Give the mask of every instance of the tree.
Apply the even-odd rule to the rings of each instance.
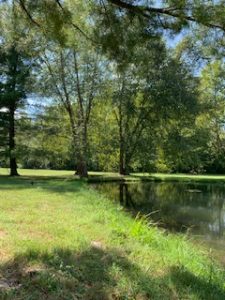
[[[129,73],[127,72],[122,72],[118,77],[118,89],[114,92],[113,103],[115,115],[118,127],[119,147],[119,174],[124,175],[129,174],[129,166],[132,158],[137,148],[142,136],[142,132],[145,126],[150,113],[150,106],[147,97],[143,94],[143,90],[141,88],[140,82],[142,78],[132,77],[132,68]]]
[[[192,22],[203,25],[210,28],[217,28],[223,31],[225,31],[224,21],[225,17],[224,9],[224,1],[218,1],[215,3],[203,1],[182,1],[172,0],[166,1],[159,6],[155,5],[157,1],[152,2],[148,5],[148,1],[140,1],[112,0],[108,0],[108,2],[128,11],[141,16],[148,19],[152,19],[153,18],[158,19],[158,26],[166,29],[170,28],[178,30],[182,28],[183,26],[187,26],[188,22]]]
[[[208,139],[207,143],[208,149],[208,156],[207,169],[212,172],[224,172],[225,168],[225,163],[224,159],[225,155],[225,133],[224,129],[225,119],[224,111],[225,89],[225,79],[224,62],[221,60],[216,60],[205,66],[201,73],[199,89],[201,93],[200,100],[203,105],[208,108],[201,114],[201,120],[205,127],[208,131]]]
[[[22,53],[18,52],[15,45],[13,45],[5,51],[2,49],[0,56],[0,76],[1,80],[0,85],[1,94],[0,95],[0,100],[1,106],[8,109],[8,115],[9,121],[8,128],[9,142],[8,146],[9,148],[10,170],[10,175],[14,176],[18,175],[17,168],[16,157],[15,128],[15,113],[18,108],[22,105],[24,100],[26,96],[25,86],[27,79],[29,76],[29,68],[28,68]]]
[[[198,79],[193,75],[198,68],[186,67],[194,64],[187,50],[195,50],[194,56],[198,58],[207,52],[200,41],[187,46],[187,37],[176,49],[176,55],[170,54],[163,39],[165,30],[176,33],[190,24],[199,31],[204,31],[205,37],[211,41],[205,30],[207,28],[221,36],[224,32],[224,12],[219,10],[224,2],[218,0],[215,5],[204,1],[166,1],[157,6],[155,2],[143,1],[109,0],[83,2],[79,0],[67,0],[63,1],[49,0],[32,1],[28,0],[14,0],[5,5],[9,13],[0,20],[3,29],[6,25],[11,30],[4,30],[0,41],[2,46],[1,105],[14,112],[23,105],[28,92],[27,80],[30,76],[30,57],[37,54],[39,66],[37,72],[32,71],[36,81],[35,94],[49,99],[52,112],[46,108],[44,122],[41,117],[30,122],[19,120],[32,132],[35,127],[43,130],[29,141],[35,149],[28,151],[31,158],[28,164],[49,167],[70,164],[72,159],[76,165],[77,174],[82,177],[87,177],[89,167],[99,169],[119,168],[121,174],[126,174],[133,170],[145,170],[151,167],[160,168],[169,171],[181,170],[198,171],[206,166],[206,159],[212,158],[206,149],[206,135],[210,136],[211,146],[216,140],[216,126],[207,126],[218,117],[217,112],[208,105],[210,119],[204,131],[198,123],[200,119],[209,120],[205,111],[199,113],[198,109],[204,109],[201,105],[196,109],[197,98],[196,87],[199,83]],[[16,140],[21,145],[18,149],[22,153],[21,160],[25,165],[24,151],[22,145],[26,144],[26,136],[21,135]],[[11,129],[11,158],[15,155],[15,135]],[[58,107],[67,114],[65,127],[60,120]],[[223,143],[223,132],[219,123],[223,116],[220,108],[220,121],[216,123],[219,136]],[[2,123],[15,129],[15,116],[9,123],[2,117]],[[9,99],[13,98],[17,104],[10,109]],[[14,81],[16,84],[14,90],[5,83]],[[200,88],[199,90],[207,103],[207,94]],[[60,139],[60,134],[68,135],[67,139]],[[216,47],[221,54],[222,42]],[[52,132],[55,136],[47,137],[47,132]],[[14,71],[8,72],[15,61]],[[71,135],[67,134],[68,128],[69,121]],[[66,158],[65,162],[61,159],[63,154]],[[71,152],[71,139],[74,148]],[[9,91],[14,94],[9,97]],[[56,163],[52,163],[53,156]],[[43,155],[45,160],[41,162]]]
[[[225,30],[224,22],[225,18],[224,8],[224,4],[223,0],[216,1],[215,3],[210,1],[207,2],[202,0],[196,1],[170,0],[158,3],[156,0],[149,3],[149,1],[135,0],[127,1],[129,0],[103,0],[101,1],[93,1],[93,5],[101,6],[104,10],[103,13],[107,19],[107,7],[110,6],[116,9],[124,14],[129,14],[137,16],[147,20],[151,24],[160,29],[171,29],[177,32],[191,23],[199,24],[209,28],[218,29],[224,32]],[[43,19],[37,20],[35,16],[35,9],[45,13],[51,8],[58,9],[62,15],[67,18],[66,22],[76,29],[78,32],[87,37],[85,31],[83,31],[81,26],[69,18],[73,14],[76,18],[76,13],[72,9],[68,9],[67,1],[63,2],[59,0],[53,0],[49,1],[43,0],[38,2],[37,4],[32,1],[18,0],[21,9],[31,23],[40,28],[46,25]],[[48,13],[52,17],[52,11]],[[115,24],[111,24],[112,28]]]
[[[59,47],[55,46],[48,49],[50,50],[44,52],[42,58],[43,66],[45,66],[43,76],[48,76],[47,83],[48,88],[50,88],[52,92],[51,96],[56,96],[67,112],[69,117],[73,141],[74,151],[76,154],[76,174],[82,177],[87,177],[88,173],[87,171],[88,129],[93,102],[98,92],[97,86],[100,84],[101,79],[98,54],[93,51],[93,49],[87,49],[85,44],[75,47],[76,46]]]
[[[6,108],[4,107],[0,107],[0,155],[1,161],[3,161],[7,158],[8,140],[8,132],[7,127],[8,129],[8,123],[9,119],[8,116],[8,112]]]
[[[19,153],[18,157],[20,164],[23,168],[50,169],[69,169],[74,168],[74,161],[72,160],[73,156],[71,144],[71,136],[67,134],[70,129],[69,119],[62,106],[52,103],[48,105],[35,104],[29,105],[29,113],[25,111],[20,111],[20,125],[17,131],[17,152]]]
[[[193,119],[196,114],[197,104],[196,81],[184,65],[169,56],[162,56],[157,59],[156,56],[159,45],[154,47],[151,45],[145,52],[141,49],[142,54],[141,59],[146,55],[145,65],[139,61],[137,65],[133,64],[128,64],[126,70],[120,71],[118,78],[118,88],[114,95],[114,107],[119,130],[120,158],[120,174],[124,175],[129,173],[129,167],[134,157],[139,153],[138,156],[143,155],[149,159],[154,150],[149,153],[145,152],[147,143],[152,144],[152,138],[155,134],[155,128],[162,126],[165,127],[170,121],[178,117],[185,123],[187,119]],[[145,139],[145,146],[143,143],[144,135],[148,140]]]
[[[28,92],[26,84],[30,76],[31,68],[33,60],[30,56],[26,35],[27,30],[24,23],[22,22],[18,13],[18,9],[13,0],[11,5],[3,7],[0,11],[1,17],[1,24],[2,30],[0,36],[0,107],[7,110],[8,118],[8,123],[5,123],[8,131],[8,152],[10,164],[10,175],[14,176],[18,175],[16,157],[16,141],[15,143],[16,128],[15,124],[16,120],[16,111],[23,105]]]

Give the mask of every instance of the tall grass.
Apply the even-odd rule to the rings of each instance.
[[[116,299],[218,299],[225,299],[225,276],[223,268],[214,260],[212,255],[207,253],[203,249],[199,249],[184,235],[172,234],[159,229],[145,217],[139,215],[135,219],[118,205],[112,202],[82,181],[64,178],[60,179],[51,179],[36,176],[36,177],[15,178],[1,177],[0,182],[1,199],[0,204],[0,257],[1,261],[0,274],[0,299]]]

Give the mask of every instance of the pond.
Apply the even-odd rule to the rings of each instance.
[[[225,243],[225,183],[193,183],[171,182],[150,182],[126,183],[113,182],[115,183],[100,183],[94,184],[95,188],[106,195],[113,201],[117,201],[130,212],[135,215],[139,212],[143,214],[148,214],[150,218],[160,226],[174,232],[187,232],[193,236],[195,240],[199,241],[211,248],[215,249],[217,253],[224,251]]]

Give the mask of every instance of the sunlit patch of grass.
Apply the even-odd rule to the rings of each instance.
[[[115,172],[94,172],[90,171],[88,181],[91,182],[121,181],[129,182],[136,181],[183,181],[188,182],[192,181],[197,182],[225,182],[225,175],[217,175],[201,174],[197,175],[185,174],[175,174],[153,173],[131,173],[130,175],[122,176]],[[69,180],[80,179],[74,175],[76,171],[64,170],[46,170],[24,169],[19,169],[19,174],[23,177],[24,181],[26,178],[28,182],[35,180],[39,180],[43,181],[50,179],[60,179]],[[0,168],[0,176],[9,175],[9,169],[5,168]]]
[[[76,179],[72,180],[45,178],[40,177],[10,178],[2,176],[0,180],[1,199],[0,204],[0,299],[130,299],[225,299],[225,292],[224,288],[225,276],[224,272],[219,265],[206,253],[192,244],[185,235],[176,235],[160,230],[146,218],[139,216],[135,219],[118,205],[109,201],[102,195],[88,186],[86,182]],[[33,184],[29,184],[32,178]]]

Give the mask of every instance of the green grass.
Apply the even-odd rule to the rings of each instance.
[[[44,170],[26,169],[19,169],[18,171],[20,175],[25,176],[46,177],[44,176],[59,177],[65,177],[72,176],[74,175],[74,171],[68,171],[62,170],[64,171],[59,170],[55,171],[56,170],[48,170],[42,169]],[[9,175],[9,169],[5,168],[0,168],[0,175]]]
[[[124,176],[120,176],[120,175],[116,173],[104,172],[90,172],[89,175],[89,181],[117,181],[121,180],[126,181],[182,181],[189,182],[193,181],[198,182],[225,182],[225,175],[201,175],[179,174],[174,174],[152,173],[131,173],[130,175]]]
[[[188,182],[192,181],[199,182],[225,182],[225,175],[201,175],[179,174],[174,174],[152,173],[132,173],[126,176],[122,176],[117,173],[113,172],[89,172],[89,177],[88,182],[111,181],[150,181],[183,181]],[[41,177],[45,177],[50,178],[48,177],[57,178],[74,178],[74,171],[47,170],[23,169],[19,169],[20,175],[25,176],[32,176],[36,178]],[[5,168],[0,168],[0,175],[9,175],[9,169]]]
[[[76,179],[72,179],[71,172],[45,171],[32,171],[24,170],[20,172],[25,176],[18,178],[0,177],[0,291],[0,299],[69,299],[130,299],[205,299],[225,299],[225,273],[221,266],[207,253],[193,245],[185,236],[169,234],[158,229],[147,222],[144,218],[135,220],[118,205],[110,201],[88,186],[86,182]]]

